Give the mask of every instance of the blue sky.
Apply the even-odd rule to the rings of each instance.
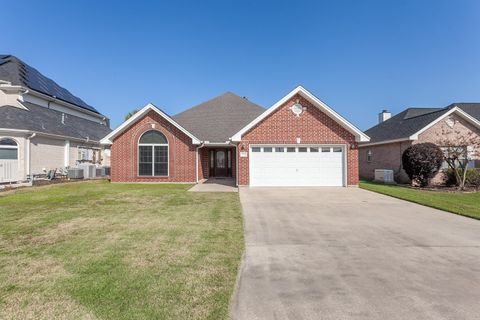
[[[111,118],[112,127],[119,125],[127,112],[151,101],[171,115],[230,90],[268,108],[297,85],[301,84],[360,128],[366,129],[375,124],[378,112],[385,107],[395,113],[409,106],[445,106],[452,102],[480,102],[480,1],[228,1],[67,1],[23,1],[21,6],[13,6],[10,1],[0,0],[2,8],[13,7],[2,15],[3,30],[0,45],[0,53],[14,54],[56,81]]]

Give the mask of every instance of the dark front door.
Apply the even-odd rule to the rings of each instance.
[[[225,149],[212,149],[210,152],[210,176],[215,177],[226,177],[231,176],[231,150]]]

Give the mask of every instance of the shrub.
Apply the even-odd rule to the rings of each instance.
[[[428,185],[430,180],[439,169],[443,161],[443,152],[438,146],[432,143],[422,143],[420,144],[416,144],[411,146],[404,151],[402,155],[402,162],[403,168],[412,182],[418,183],[422,188]]]
[[[443,170],[443,184],[449,187],[456,186],[457,184],[457,179],[454,172],[450,167],[449,169],[447,169]]]
[[[480,169],[468,169],[467,172],[467,176],[466,181],[467,185],[477,188],[480,188]]]
[[[476,188],[480,188],[480,169],[467,169],[467,171],[465,185],[468,186]],[[444,175],[443,177],[443,181],[446,186],[454,186],[458,185],[456,177],[454,172],[451,168],[443,171]],[[459,172],[462,176],[463,172],[463,171]]]

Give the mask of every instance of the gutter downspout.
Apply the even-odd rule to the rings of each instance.
[[[199,149],[203,147],[204,145],[203,141],[201,144],[201,145],[196,148],[196,183],[200,182],[199,181],[198,167],[199,167],[198,163],[199,157],[199,152],[198,154]]]
[[[239,143],[235,144],[235,149],[236,153],[235,151],[236,163],[236,187],[238,187],[238,173],[239,169],[238,166],[239,160],[238,162],[239,157],[238,150],[238,144]]]
[[[27,166],[26,164],[27,170],[27,178],[29,179],[33,178],[31,176],[31,139],[33,139],[36,135],[36,133],[32,133],[29,137],[28,135],[26,139],[27,141],[26,150],[27,156],[26,154],[26,158]]]

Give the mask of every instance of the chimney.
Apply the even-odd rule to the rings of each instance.
[[[378,119],[378,123],[381,123],[391,118],[391,113],[387,110],[383,110],[380,114],[379,112]]]

